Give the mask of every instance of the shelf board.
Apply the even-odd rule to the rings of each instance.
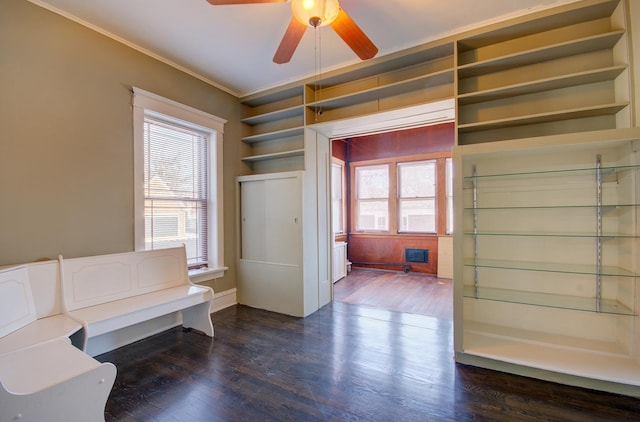
[[[546,333],[539,333],[486,324],[479,324],[466,320],[463,336],[463,353],[471,355],[544,370],[611,382],[640,386],[640,365],[632,357],[625,353],[617,343],[582,339]]]
[[[243,137],[242,141],[249,144],[254,143],[267,141],[279,139],[287,138],[295,136],[300,136],[304,134],[304,127],[299,126],[291,128],[272,132],[270,132]]]
[[[304,105],[297,105],[299,106],[290,107],[265,113],[252,116],[248,116],[241,119],[242,122],[251,125],[255,125],[298,116],[302,116],[304,113]]]
[[[574,238],[591,238],[595,239],[599,238],[604,239],[631,239],[640,238],[640,235],[616,233],[609,233],[599,236],[594,233],[545,233],[537,232],[533,233],[521,232],[478,232],[477,234],[472,232],[464,232],[464,236],[493,236],[502,237],[500,236],[509,237],[548,237],[567,238],[565,237]]]
[[[628,106],[628,103],[617,103],[583,107],[549,112],[519,116],[505,118],[486,121],[462,124],[457,125],[459,133],[466,133],[519,126],[553,122],[572,119],[593,117],[614,114]]]
[[[598,275],[596,265],[573,264],[541,262],[515,261],[488,259],[483,259],[465,258],[463,264],[464,266],[473,267],[528,271],[547,272],[573,274]],[[603,266],[600,271],[600,275],[605,276],[637,277],[640,275],[618,267],[608,266]]]
[[[615,79],[619,75],[627,68],[622,65],[581,72],[543,79],[491,89],[467,93],[458,94],[458,104],[461,106],[496,100],[545,91],[606,81]]]
[[[292,150],[281,152],[272,153],[252,156],[242,158],[242,161],[249,162],[253,162],[283,158],[300,156],[304,156],[304,149],[295,149],[297,150]]]
[[[464,297],[482,300],[486,300],[522,304],[545,307],[566,309],[593,312],[597,312],[596,307],[595,298],[551,294],[547,293],[515,290],[481,287],[475,288],[474,286],[464,285]],[[636,314],[628,307],[615,300],[609,299],[602,299],[600,313],[626,315],[632,316]]]
[[[464,65],[458,67],[458,74],[459,78],[464,78],[486,74],[550,60],[588,52],[596,51],[611,48],[618,42],[625,32],[624,30],[618,30],[592,36],[533,49]]]
[[[380,86],[353,93],[351,93],[317,101],[307,103],[307,107],[313,108],[318,107],[326,109],[334,109],[367,102],[382,98],[406,93],[416,91],[430,87],[448,84],[453,84],[453,69],[445,70],[413,78],[403,81]]]
[[[534,177],[547,176],[556,177],[566,175],[584,174],[591,176],[596,174],[597,168],[595,167],[590,167],[586,168],[564,169],[551,170],[533,171],[509,173],[479,174],[475,176],[464,176],[464,180],[471,181],[475,179],[487,179],[491,178],[502,179],[512,179],[515,177]],[[640,165],[625,165],[623,166],[604,166],[600,169],[604,177],[611,174],[618,172],[637,170],[640,169]]]

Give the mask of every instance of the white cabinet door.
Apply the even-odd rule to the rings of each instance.
[[[241,231],[241,259],[282,264],[296,265],[300,262],[301,240],[300,229],[301,225],[300,216],[300,190],[298,177],[288,177],[260,180],[242,181],[240,185]]]

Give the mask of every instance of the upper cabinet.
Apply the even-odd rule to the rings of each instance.
[[[626,25],[625,2],[616,1],[586,1],[564,7],[559,11],[550,11],[531,19],[521,19],[516,23],[461,39],[457,43],[457,112],[459,145],[577,132],[631,127],[629,68],[629,54]]]

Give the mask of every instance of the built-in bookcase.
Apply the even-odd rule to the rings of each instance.
[[[456,352],[459,361],[473,363],[478,358],[494,360],[495,368],[505,363],[636,387],[640,393],[640,339],[635,328],[640,310],[640,294],[638,290],[640,243],[640,129],[613,129],[580,136],[573,134],[515,140],[457,147],[455,152],[458,162],[457,221],[461,222],[457,237],[456,291],[457,327]]]
[[[579,3],[562,12],[538,17],[464,38],[457,42],[457,103],[458,141],[460,145],[556,134],[630,127],[631,119],[629,80],[629,52],[626,27],[624,2],[613,1]]]

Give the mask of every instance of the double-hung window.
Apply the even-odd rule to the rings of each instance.
[[[356,198],[356,230],[361,231],[385,231],[389,230],[389,164],[382,164],[380,165],[360,166],[355,168]]]
[[[191,267],[208,265],[208,252],[209,154],[209,141],[207,133],[154,118],[144,117],[144,168],[145,250],[156,249],[186,245],[187,263]]]
[[[421,161],[398,163],[398,204],[399,232],[409,232],[436,233],[437,229],[436,210],[436,160],[431,160]]]
[[[223,260],[222,199],[222,136],[225,120],[145,91],[134,88],[134,104],[135,244],[136,250],[164,248],[185,245],[189,268],[214,272],[213,276],[220,276],[225,268]]]
[[[344,162],[334,159],[332,162],[331,188],[332,202],[333,234],[341,234],[345,232],[345,226],[344,222],[345,218],[344,207],[344,188],[345,184],[344,177]]]
[[[453,167],[452,158],[446,158],[446,202],[447,200],[446,209],[446,213],[447,217],[446,224],[446,234],[452,234],[454,229],[453,222],[454,222],[453,213]]]

